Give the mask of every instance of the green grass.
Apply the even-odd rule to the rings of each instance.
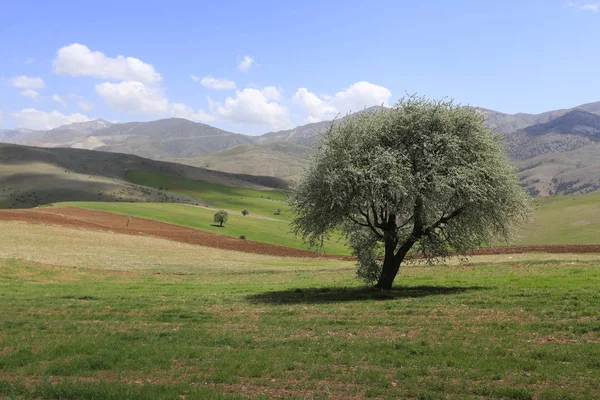
[[[481,263],[452,267],[404,267],[394,292],[376,292],[361,286],[353,277],[353,267],[335,268],[254,266],[244,269],[204,270],[190,267],[183,275],[148,273],[113,273],[96,269],[51,266],[7,259],[0,260],[0,397],[71,399],[153,399],[274,398],[416,398],[579,399],[600,397],[600,295],[600,268],[596,261],[523,261],[507,263]]]
[[[531,245],[576,244],[600,244],[600,192],[595,192],[585,195],[571,196],[555,196],[535,199],[536,208],[533,222],[520,232],[522,237],[516,244]]]
[[[235,213],[230,213],[228,222],[223,227],[215,226],[213,219],[215,210],[178,204],[158,203],[124,203],[102,202],[67,202],[65,203],[57,203],[58,206],[70,206],[100,211],[122,214],[159,221],[238,238],[244,234],[248,240],[280,245],[293,248],[308,249],[306,245],[292,233],[289,222],[262,218],[256,218],[251,215],[246,217]],[[337,254],[346,255],[350,253],[349,249],[345,246],[345,242],[335,239],[325,243],[324,252],[328,254]]]
[[[279,190],[256,190],[244,188],[229,187],[224,185],[175,177],[170,175],[150,172],[129,170],[126,174],[126,179],[134,183],[155,188],[162,188],[172,192],[199,199],[199,204],[213,207],[227,209],[240,213],[246,208],[250,213],[287,220],[291,219],[287,204],[287,192]],[[274,210],[281,209],[281,215],[274,216]]]

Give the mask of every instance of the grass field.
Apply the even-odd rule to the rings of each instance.
[[[584,195],[572,196],[556,196],[541,198],[536,198],[536,205],[534,222],[520,232],[522,237],[516,244],[531,245],[576,244],[600,244],[600,191]]]
[[[273,217],[275,209],[281,209],[281,214],[276,218],[287,220],[291,219],[286,202],[288,193],[280,190],[257,190],[233,187],[202,181],[196,181],[153,172],[128,170],[125,177],[131,182],[157,189],[161,188],[171,192],[197,198],[202,205],[230,210],[239,213],[246,208],[252,214],[256,214]]]
[[[179,204],[159,203],[126,203],[104,202],[70,202],[65,203],[57,203],[58,206],[70,206],[100,211],[104,211],[160,221],[224,235],[237,238],[243,235],[249,240],[301,249],[309,249],[305,244],[291,232],[289,221],[261,218],[251,214],[245,217],[238,213],[229,213],[229,219],[224,227],[216,226],[213,221],[214,209],[210,209]],[[348,255],[351,251],[345,246],[345,242],[337,237],[325,243],[323,251],[328,254]]]
[[[2,221],[0,231],[0,311],[0,398],[128,399],[331,398],[420,398],[584,399],[600,397],[600,295],[600,256],[555,255],[548,261],[543,254],[519,255],[512,258],[474,257],[469,264],[450,266],[404,266],[394,291],[383,293],[365,289],[355,278],[351,262],[302,260],[241,254],[183,244],[160,239]]]

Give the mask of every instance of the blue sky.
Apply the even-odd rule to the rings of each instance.
[[[150,120],[174,116],[189,118],[235,132],[257,134],[325,119],[376,104],[393,104],[407,92],[433,97],[451,97],[459,102],[510,113],[523,112],[535,113],[600,100],[600,81],[598,77],[600,30],[600,2],[549,0],[509,1],[498,2],[476,1],[255,1],[184,2],[180,1],[120,1],[93,2],[71,1],[7,1],[0,7],[0,128],[24,127],[38,129],[99,117],[123,122]]]

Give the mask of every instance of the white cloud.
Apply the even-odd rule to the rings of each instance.
[[[301,88],[296,91],[293,97],[294,102],[303,106],[303,107],[307,112],[309,114],[306,121],[311,123],[335,118],[339,111],[327,102],[332,98],[326,99],[321,99],[315,94],[310,92],[305,88]]]
[[[57,55],[53,65],[55,73],[59,74],[75,76],[89,76],[99,78],[114,80],[136,81],[146,83],[155,83],[162,80],[161,75],[155,70],[153,66],[133,57],[118,56],[115,58],[106,57],[101,51],[91,51],[87,46],[76,43],[61,48],[57,51]]]
[[[166,113],[169,105],[168,101],[163,95],[162,91],[158,88],[147,86],[140,82],[134,81],[124,81],[119,83],[114,83],[104,82],[95,86],[97,93],[104,98],[108,106],[118,110],[130,113],[135,113],[153,115],[162,115]]]
[[[584,11],[590,11],[596,13],[600,10],[600,3],[597,2],[593,3],[570,2],[568,2],[564,4],[567,7],[577,8]]]
[[[40,96],[38,92],[32,89],[26,89],[22,91],[21,90],[20,95],[25,97],[29,97],[36,101],[40,100]]]
[[[24,64],[31,64],[35,62],[35,58],[31,57],[27,57],[29,58],[26,58],[24,62],[26,63]]]
[[[254,58],[250,56],[247,55],[242,57],[238,60],[238,69],[242,72],[247,72],[255,62]]]
[[[206,123],[215,120],[215,117],[208,114],[203,110],[199,109],[195,111],[190,107],[184,104],[180,103],[174,103],[170,105],[170,116],[172,117],[183,118],[195,121]]]
[[[45,87],[45,84],[42,78],[38,77],[30,77],[22,75],[21,76],[17,76],[10,79],[9,82],[10,85],[17,88],[32,89],[40,89]]]
[[[55,110],[48,112],[41,111],[34,109],[22,109],[22,110],[9,114],[18,121],[19,127],[31,129],[43,130],[52,129],[64,125],[76,122],[82,122],[89,121],[91,118],[79,113],[68,115],[63,114]]]
[[[304,88],[299,88],[293,96],[293,101],[302,106],[308,114],[306,122],[316,122],[334,118],[336,115],[359,111],[367,107],[379,105],[387,106],[390,98],[392,94],[387,88],[363,81],[355,83],[346,89],[337,93],[333,96],[329,96],[323,95],[320,97]]]
[[[235,97],[227,97],[223,103],[213,103],[212,107],[217,115],[226,120],[236,123],[241,123],[262,125],[266,125],[273,129],[285,129],[291,126],[288,116],[288,109],[277,102],[280,95],[280,89],[273,87],[267,87],[261,90],[254,88],[248,88],[236,91]]]
[[[63,106],[64,108],[68,108],[68,105],[64,99],[60,96],[56,94],[53,94],[51,98],[53,101],[57,102]]]
[[[191,74],[190,77],[193,81],[197,82],[201,80],[202,79],[197,76],[193,74]]]
[[[132,81],[125,81],[118,83],[111,83],[107,82],[96,85],[96,92],[105,99],[107,105],[117,110],[129,113],[151,115],[157,117],[169,116],[189,119],[194,121],[207,122],[214,120],[214,118],[200,109],[195,111],[190,107],[181,103],[170,103],[160,88],[147,86],[140,82]]]
[[[236,89],[236,82],[226,79],[215,78],[211,76],[207,76],[200,79],[200,83],[205,87],[217,90],[231,90]],[[193,78],[196,82],[198,77],[192,75],[192,80]]]

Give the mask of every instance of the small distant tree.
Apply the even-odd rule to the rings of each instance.
[[[281,210],[279,208],[274,211],[274,215],[279,215],[281,214]]]
[[[243,216],[245,216],[249,215],[249,211],[245,209],[243,210],[241,211],[243,212],[241,212]]]
[[[499,236],[508,240],[513,225],[527,220],[530,212],[530,201],[507,158],[502,138],[486,128],[483,115],[476,109],[454,105],[451,101],[437,101],[413,96],[398,103],[394,108],[362,113],[344,120],[342,124],[331,125],[290,202],[296,217],[293,224],[296,233],[313,246],[319,247],[333,230],[343,229],[358,261],[358,275],[366,281],[376,283],[377,288],[390,290],[401,265],[409,252],[419,253],[424,260],[431,261],[448,256],[454,252],[462,253],[486,243]]]
[[[217,211],[214,215],[214,222],[217,223],[222,227],[225,222],[227,222],[228,218],[228,213],[225,211],[223,210],[219,210],[221,211]]]

